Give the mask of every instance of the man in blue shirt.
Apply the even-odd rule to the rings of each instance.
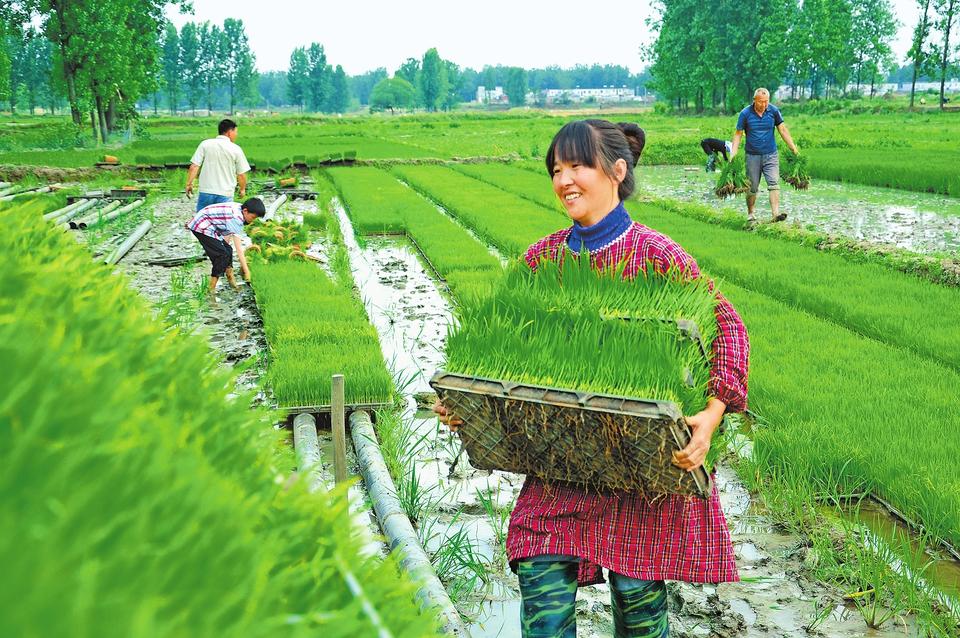
[[[761,173],[764,177],[768,188],[773,222],[786,220],[786,213],[779,213],[779,160],[774,132],[774,128],[780,132],[781,137],[794,154],[798,154],[799,150],[793,140],[778,108],[769,103],[770,95],[766,88],[759,88],[755,91],[753,104],[745,108],[740,112],[732,145],[731,158],[737,155],[741,139],[746,131],[746,165],[747,175],[750,182],[750,191],[747,197],[748,219],[752,225],[756,222],[754,211]]]

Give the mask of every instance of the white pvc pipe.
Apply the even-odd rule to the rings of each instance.
[[[287,200],[287,194],[282,194],[276,199],[268,206],[264,216],[264,220],[267,220],[273,217],[278,208]]]
[[[104,259],[104,263],[110,265],[115,264],[122,259],[137,242],[149,231],[152,226],[152,222],[148,220],[143,220],[126,239],[126,240]]]
[[[120,201],[113,201],[102,209],[93,212],[77,221],[69,221],[69,229],[82,229],[94,223],[103,215],[118,208],[120,205]]]

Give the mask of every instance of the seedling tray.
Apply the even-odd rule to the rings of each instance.
[[[712,479],[702,467],[690,473],[672,465],[672,452],[682,450],[690,441],[690,431],[676,403],[580,392],[573,390],[523,384],[438,371],[430,381],[440,400],[463,424],[456,429],[474,467],[487,470],[500,470],[537,476],[547,482],[577,483],[597,492],[619,491],[638,492],[651,497],[670,493],[707,499],[712,491]]]

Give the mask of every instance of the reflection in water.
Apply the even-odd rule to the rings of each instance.
[[[960,200],[944,196],[851,184],[814,180],[808,191],[796,191],[784,184],[780,209],[788,214],[790,220],[815,229],[864,241],[889,244],[920,253],[930,253],[960,251]],[[681,166],[650,166],[639,169],[638,182],[641,189],[653,195],[706,204],[718,208],[729,208],[745,214],[746,205],[743,198],[719,200],[712,194],[717,174]],[[757,217],[761,220],[769,217],[769,201],[762,181],[757,206]]]

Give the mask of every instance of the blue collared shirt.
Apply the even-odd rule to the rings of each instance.
[[[758,115],[751,104],[740,112],[736,128],[737,131],[746,131],[746,142],[745,149],[747,154],[755,155],[776,153],[777,149],[774,132],[775,128],[784,121],[778,108],[771,104],[768,105],[762,117]]]

